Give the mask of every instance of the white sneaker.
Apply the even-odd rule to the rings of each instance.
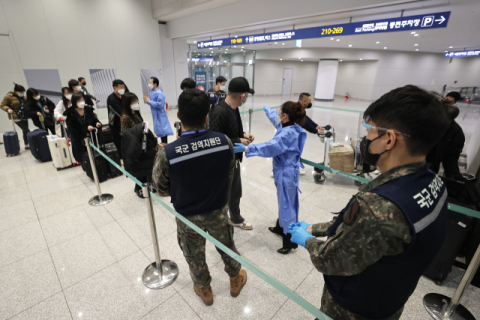
[[[234,227],[238,227],[245,230],[252,230],[253,228],[252,224],[245,221],[243,223],[239,223],[239,224],[232,223],[232,224]]]
[[[300,175],[305,175],[306,173],[306,171],[304,170],[299,170]]]

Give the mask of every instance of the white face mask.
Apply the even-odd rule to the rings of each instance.
[[[24,97],[24,94],[22,93],[18,93],[17,96],[20,97]]]
[[[83,90],[82,89],[82,88],[79,84],[77,87],[76,85],[76,90],[79,91]]]
[[[282,120],[280,116],[280,115],[277,115],[277,121],[280,125]]]
[[[85,105],[85,102],[78,102],[77,105],[78,108],[83,109]]]
[[[40,101],[41,96],[39,95],[35,96],[37,97],[33,97],[34,99],[38,101],[39,99]]]
[[[65,94],[65,98],[68,100],[71,100],[72,96],[72,94],[68,94],[66,96]]]
[[[225,91],[225,85],[221,86],[220,85],[220,90],[223,91]]]
[[[148,87],[151,91],[154,87],[154,85],[150,83],[149,82]]]
[[[140,109],[140,107],[138,103],[131,105],[131,109],[135,111],[141,110]]]
[[[121,95],[123,95],[125,93],[125,89],[120,89],[116,91]]]

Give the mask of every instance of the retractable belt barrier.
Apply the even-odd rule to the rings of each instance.
[[[356,175],[344,172],[307,160],[302,158],[301,161],[306,164],[328,172],[336,174],[341,176],[347,178],[363,183],[367,183],[372,180],[366,178],[360,177]],[[448,204],[448,209],[457,212],[474,217],[480,219],[480,212],[472,209],[449,203]],[[329,110],[349,112],[356,113],[362,113],[363,111],[348,109],[331,108],[329,107],[313,106],[313,108],[316,108]],[[251,112],[256,112],[263,111],[263,109],[256,109]],[[242,114],[248,114],[249,111],[239,113]],[[272,109],[279,108],[278,106],[276,107],[272,107]]]
[[[265,281],[281,293],[320,320],[332,320],[331,318],[324,314],[317,308],[277,281],[269,275],[244,258],[234,252],[221,243],[198,227],[190,221],[178,213],[167,204],[156,196],[156,195],[150,192],[150,196],[168,211],[174,215],[174,216],[193,229],[199,234],[248,269]],[[137,184],[142,187],[142,183],[106,155],[93,144],[89,142],[90,146],[114,166]]]

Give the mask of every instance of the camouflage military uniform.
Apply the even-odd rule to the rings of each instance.
[[[306,240],[306,247],[310,254],[310,258],[317,270],[327,275],[338,275],[347,276],[359,274],[384,256],[398,255],[407,249],[412,240],[412,234],[410,225],[402,211],[392,202],[376,194],[369,191],[389,181],[415,172],[424,166],[425,162],[419,162],[396,167],[384,173],[372,181],[362,186],[357,194],[350,201],[344,214],[344,222],[339,225],[335,235],[324,241],[313,238]],[[346,310],[336,303],[325,286],[320,310],[335,320],[367,320],[365,318]],[[312,235],[320,238],[328,235],[327,230],[334,221],[312,225]],[[398,320],[403,312],[403,307],[393,315],[383,320]]]
[[[211,277],[206,263],[205,248],[206,240],[194,230],[178,219],[176,219],[177,225],[177,236],[179,245],[189,266],[191,277],[195,285],[201,289],[205,289],[210,285]],[[240,255],[235,246],[234,239],[234,229],[229,219],[228,212],[228,204],[223,207],[214,211],[205,213],[199,212],[199,215],[187,216],[186,218],[237,254]],[[152,174],[153,182],[158,192],[162,196],[169,196],[170,192],[169,165],[165,151],[162,147],[157,153]],[[241,264],[222,251],[217,248],[225,264],[225,271],[230,277],[234,277],[238,275],[241,269]],[[227,138],[232,154],[232,161],[230,167],[230,181],[232,180],[235,167],[235,159],[233,146],[231,141]]]

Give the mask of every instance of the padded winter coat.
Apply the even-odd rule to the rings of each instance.
[[[24,97],[20,98],[18,96],[17,97],[13,91],[11,91],[7,93],[7,94],[4,98],[1,104],[1,109],[7,112],[10,108],[14,111],[12,115],[8,114],[8,118],[10,121],[13,114],[13,120],[20,120],[16,112],[19,110],[20,106],[20,99],[23,99],[26,104],[25,98]]]
[[[143,127],[143,123],[138,123],[132,127],[124,130],[119,134],[122,136],[122,153],[125,170],[127,171],[136,177],[152,176],[153,165],[157,150],[158,140],[154,136],[150,129],[147,134],[147,153],[142,153]]]

